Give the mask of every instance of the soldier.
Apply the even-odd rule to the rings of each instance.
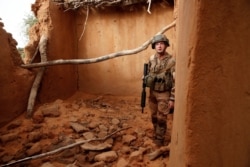
[[[169,41],[165,35],[161,34],[153,37],[152,44],[152,49],[155,49],[156,53],[150,57],[148,65],[148,74],[146,78],[147,87],[150,87],[149,105],[151,112],[151,118],[154,129],[154,141],[156,145],[161,146],[165,144],[165,137],[167,129],[167,116],[174,107],[174,77],[173,77],[175,65],[175,60],[170,54],[165,51],[169,45]]]

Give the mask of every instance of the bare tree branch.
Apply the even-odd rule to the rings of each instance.
[[[29,97],[27,109],[27,117],[31,117],[33,112],[34,107],[37,94],[38,89],[40,86],[41,81],[46,67],[42,67],[38,69],[38,72],[32,86]],[[39,50],[41,58],[41,62],[46,62],[47,60],[47,42],[48,38],[43,35],[42,35],[38,45]]]
[[[150,15],[151,14],[150,7],[151,9],[151,4],[152,0],[148,0],[147,3],[148,3],[148,7],[147,11]]]
[[[89,15],[89,6],[87,6],[87,13],[84,25],[84,28],[80,37],[79,40],[80,41],[85,31],[87,22]]]
[[[36,159],[47,156],[60,152],[64,150],[72,148],[79,145],[83,145],[82,144],[94,141],[104,141],[106,140],[115,134],[121,131],[131,128],[132,127],[127,127],[125,128],[119,129],[108,135],[102,138],[96,138],[85,140],[79,141],[75,143],[64,146],[54,150],[37,155],[32,156],[30,157],[26,157],[26,158],[11,162],[7,164],[1,165],[1,167],[9,166],[12,165],[26,161]]]
[[[39,67],[56,65],[75,64],[88,64],[100,62],[110,59],[127,55],[130,55],[138,53],[146,49],[151,43],[153,36],[152,38],[144,43],[140,46],[134,49],[128,50],[124,50],[119,52],[113,53],[99,57],[95,58],[85,59],[72,59],[64,60],[62,59],[50,61],[38,63],[29,64],[21,65],[21,67],[26,68],[35,68]],[[172,23],[165,27],[159,32],[156,34],[161,34],[165,32],[171,28],[175,26],[176,22],[177,21],[173,21]]]

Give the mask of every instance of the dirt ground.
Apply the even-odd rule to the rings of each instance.
[[[136,97],[120,97],[108,95],[92,95],[78,92],[67,100],[58,99],[54,102],[38,106],[35,111],[32,119],[26,119],[25,113],[2,128],[0,132],[1,136],[0,155],[1,164],[7,164],[24,158],[31,157],[26,161],[10,165],[13,166],[53,166],[57,167],[70,166],[91,166],[95,167],[99,166],[116,167],[114,166],[162,167],[167,166],[169,153],[168,151],[155,159],[151,160],[149,155],[159,148],[152,142],[152,125],[150,119],[149,107],[145,106],[143,114],[140,105],[140,98]],[[93,141],[89,142],[92,146],[90,149],[80,145],[38,158],[36,156],[81,141],[92,140],[94,137],[99,139],[108,136],[107,140],[101,141]],[[168,121],[168,132],[170,133],[172,125],[172,120],[173,116],[169,114]],[[93,148],[93,144],[98,147]],[[104,153],[108,154],[101,156]],[[97,158],[98,156],[103,158]]]

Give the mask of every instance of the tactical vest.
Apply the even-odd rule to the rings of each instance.
[[[158,59],[156,55],[154,55],[150,57],[149,66],[149,73],[146,77],[146,86],[156,91],[162,92],[165,91],[171,91],[171,89],[173,86],[173,77],[171,71],[175,64],[175,62],[174,58],[170,55],[166,53],[166,56],[161,60]]]

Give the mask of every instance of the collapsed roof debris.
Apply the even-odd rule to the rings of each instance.
[[[118,6],[122,7],[129,6],[141,3],[142,4],[148,4],[148,13],[152,13],[150,11],[151,4],[153,1],[155,2],[158,0],[53,0],[51,1],[62,7],[67,11],[68,10],[75,10],[79,8],[84,8],[93,7],[97,8],[101,7]],[[168,3],[168,5],[173,6],[174,4],[174,0],[166,0],[164,1]]]

